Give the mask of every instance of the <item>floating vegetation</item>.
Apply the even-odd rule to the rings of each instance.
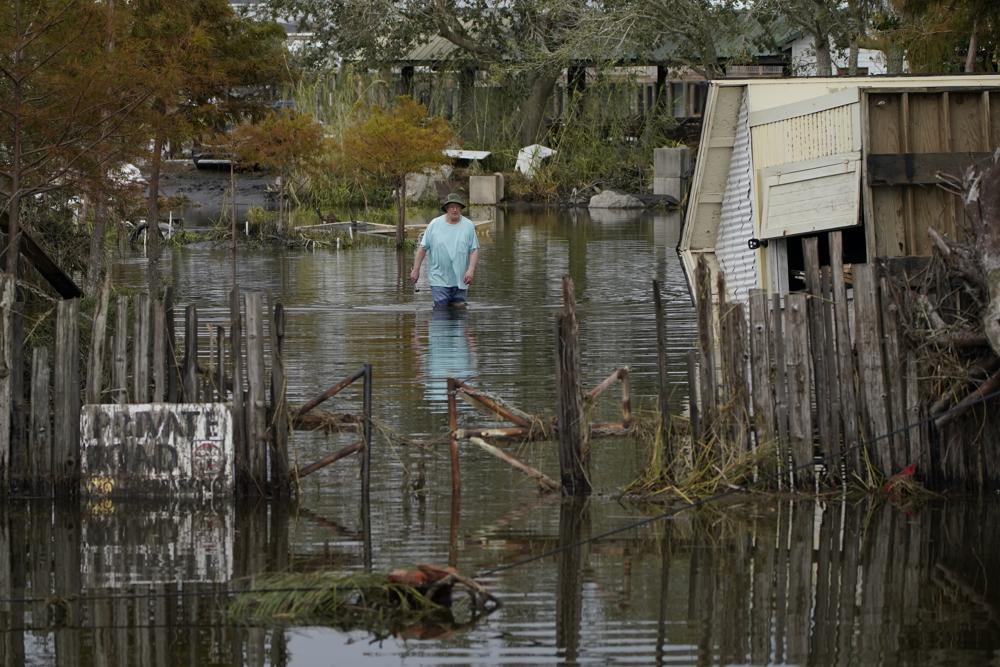
[[[275,574],[252,578],[249,590],[235,596],[228,609],[228,615],[234,621],[251,624],[308,625],[326,625],[345,630],[363,629],[380,638],[392,635],[413,638],[436,636],[470,625],[499,607],[500,602],[474,581],[461,576],[454,569],[420,564],[415,570],[398,570],[388,575],[383,574],[322,572]],[[461,590],[465,595],[454,595]]]

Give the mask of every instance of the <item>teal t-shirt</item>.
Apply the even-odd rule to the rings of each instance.
[[[469,254],[480,247],[474,224],[464,216],[455,224],[448,223],[444,215],[432,219],[425,231],[421,243],[427,254],[428,280],[431,287],[457,287],[465,290],[468,286],[462,281],[468,266]]]

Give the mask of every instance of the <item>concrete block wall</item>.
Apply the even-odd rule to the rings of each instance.
[[[653,191],[654,195],[669,195],[680,201],[686,194],[691,172],[691,162],[692,158],[690,149],[684,145],[680,147],[662,148],[654,148],[654,168]]]
[[[504,178],[502,173],[495,173],[493,174],[478,176],[470,176],[469,185],[469,203],[475,205],[497,205],[503,201],[504,197]]]

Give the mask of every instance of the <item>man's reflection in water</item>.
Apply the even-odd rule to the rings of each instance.
[[[434,308],[428,329],[428,342],[427,353],[424,357],[423,364],[425,383],[425,394],[428,401],[433,402],[447,403],[447,378],[452,377],[462,380],[468,380],[477,375],[474,334],[468,322],[467,311],[453,308]]]

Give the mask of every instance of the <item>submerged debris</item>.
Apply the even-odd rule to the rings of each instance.
[[[361,573],[348,574],[324,572],[276,574],[253,578],[249,591],[237,594],[230,604],[228,614],[234,620],[251,624],[328,625],[344,630],[363,629],[378,637],[394,635],[409,638],[424,638],[449,632],[471,624],[499,608],[500,602],[475,581],[462,576],[453,568],[422,564],[411,570],[396,570],[388,575]],[[454,596],[457,590],[467,595]]]

